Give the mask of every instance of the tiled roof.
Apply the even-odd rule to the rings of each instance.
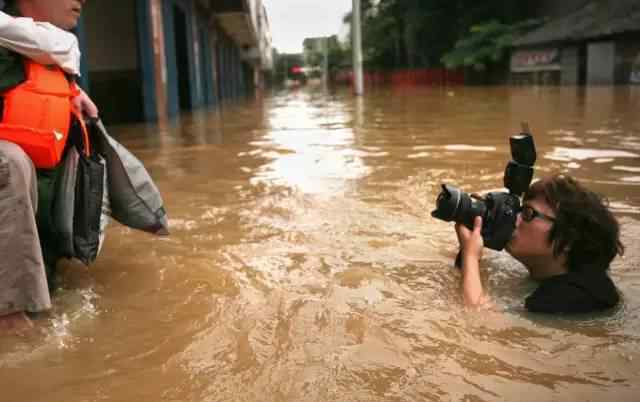
[[[614,0],[610,1],[593,1],[571,14],[550,21],[539,28],[524,35],[514,41],[512,46],[524,46],[563,41],[577,41],[634,31],[640,32],[640,0]]]

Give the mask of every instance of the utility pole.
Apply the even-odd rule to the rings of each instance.
[[[353,17],[352,28],[352,32],[353,64],[354,88],[355,95],[360,96],[364,94],[363,84],[362,57],[361,21],[361,4],[360,0],[352,0],[353,8],[352,13]]]
[[[324,55],[323,68],[324,72],[323,77],[323,83],[324,89],[326,92],[328,88],[329,74],[328,54],[329,52],[329,38],[328,36],[324,38]]]

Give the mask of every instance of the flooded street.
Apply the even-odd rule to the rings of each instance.
[[[109,130],[144,162],[162,191],[172,228],[171,237],[155,238],[112,223],[102,255],[90,269],[71,263],[64,266],[52,316],[36,321],[36,331],[25,336],[0,339],[0,400],[9,402],[106,401],[540,401],[638,401],[640,383],[640,87],[596,88],[450,88],[377,90],[358,100],[345,90],[330,95],[301,91],[230,105],[221,111],[193,113],[166,125],[113,126]],[[459,293],[459,273],[451,266],[458,247],[453,225],[430,217],[441,183],[454,184],[469,192],[502,188],[503,169],[510,158],[508,137],[519,131],[520,121],[528,121],[538,149],[536,177],[559,171],[574,175],[591,188],[606,195],[621,224],[626,255],[614,261],[611,274],[623,295],[622,307],[603,314],[566,318],[526,313],[522,301],[535,287],[524,268],[506,254],[485,250],[482,267],[496,310],[465,312]]]

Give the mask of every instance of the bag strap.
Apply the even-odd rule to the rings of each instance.
[[[79,111],[74,107],[72,107],[72,113],[75,117],[80,125],[81,130],[82,134],[83,144],[83,151],[85,156],[89,157],[91,153],[91,147],[88,130],[84,119]]]

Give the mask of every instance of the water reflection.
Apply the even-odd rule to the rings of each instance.
[[[269,160],[257,173],[251,183],[265,182],[270,184],[285,185],[306,193],[318,193],[329,194],[347,190],[353,181],[364,177],[371,172],[362,159],[371,153],[356,148],[355,129],[348,112],[344,110],[343,105],[326,98],[314,99],[300,92],[296,98],[289,97],[285,104],[277,104],[271,109],[267,123],[269,129],[260,141],[250,143],[261,148],[248,153],[252,157],[260,157]]]
[[[640,155],[631,152],[618,150],[579,148],[575,148],[555,147],[551,152],[544,155],[545,158],[558,161],[581,161],[591,159],[600,163],[613,161],[617,158],[638,158]]]

